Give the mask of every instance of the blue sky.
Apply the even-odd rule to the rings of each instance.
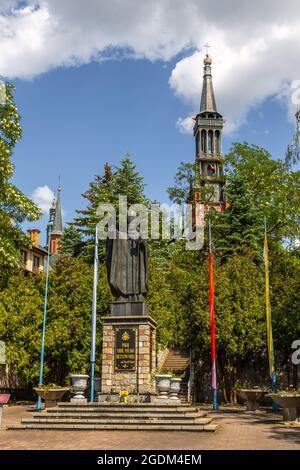
[[[16,86],[15,97],[22,117],[23,137],[15,149],[14,162],[16,167],[14,183],[30,197],[37,188],[55,189],[61,176],[64,222],[72,220],[75,209],[83,208],[85,203],[81,196],[94,176],[102,172],[105,162],[116,165],[128,150],[147,184],[146,193],[150,198],[167,202],[166,188],[171,185],[180,161],[194,161],[194,140],[190,132],[191,118],[198,110],[201,91],[204,44],[210,41],[213,61],[213,78],[218,109],[226,119],[223,149],[225,153],[233,141],[246,141],[265,147],[276,158],[282,158],[294,132],[293,116],[296,107],[291,98],[293,83],[300,78],[298,45],[300,40],[300,3],[295,0],[287,0],[284,9],[270,0],[255,0],[253,4],[228,0],[221,3],[215,0],[155,0],[141,1],[67,0],[2,0],[0,7],[0,74],[11,79]],[[44,231],[47,220],[46,216],[34,225]]]
[[[55,70],[30,81],[14,80],[16,87],[15,97],[22,116],[23,136],[15,151],[14,160],[16,167],[14,183],[30,196],[36,187],[46,185],[54,190],[61,175],[63,209],[65,222],[72,220],[75,209],[84,207],[85,202],[81,196],[94,176],[102,172],[105,161],[116,165],[128,150],[147,184],[146,193],[151,198],[167,202],[166,188],[172,184],[175,172],[181,161],[194,161],[194,143],[192,135],[180,132],[176,125],[178,116],[185,115],[190,109],[169,89],[168,80],[173,64],[153,63],[146,61],[123,60],[105,62]],[[269,99],[248,114],[246,123],[233,135],[225,136],[223,140],[223,149],[225,153],[233,141],[246,141],[265,147],[277,158],[282,157],[293,133],[293,124],[287,120],[285,109],[278,100]],[[45,222],[45,217],[41,222],[33,224],[43,230]],[[218,104],[218,90],[215,86],[215,93]]]

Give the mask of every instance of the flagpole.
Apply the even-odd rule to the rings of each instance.
[[[209,233],[209,275],[210,283],[209,281],[210,287],[210,318],[211,340],[211,351],[212,367],[211,374],[212,388],[213,408],[214,412],[218,410],[217,389],[216,361],[216,344],[215,327],[214,304],[214,286],[213,263],[212,245],[211,228],[211,219],[208,223]]]
[[[49,281],[50,254],[51,240],[52,222],[49,222],[49,230],[47,244],[47,253],[46,276],[45,286],[44,303],[43,316],[42,331],[42,336],[40,356],[39,385],[37,386],[42,387],[43,385],[43,381],[44,361],[45,339],[46,320],[47,314],[48,287]],[[37,405],[36,405],[38,410],[42,410],[42,401],[41,396],[38,396]]]
[[[267,338],[268,351],[269,365],[269,371],[272,382],[272,392],[275,393],[277,392],[277,386],[275,365],[274,354],[274,346],[272,328],[272,320],[271,307],[270,296],[269,273],[268,245],[267,240],[267,220],[265,215],[264,220],[264,250],[265,272],[265,283],[266,305],[266,316]],[[273,411],[278,411],[278,406],[273,402],[272,407]]]
[[[91,375],[90,396],[90,401],[92,402],[94,401],[95,377],[95,360],[96,338],[96,319],[97,297],[98,273],[98,241],[97,226],[96,224],[95,237],[94,263],[93,293],[92,314],[92,322],[91,345],[91,354],[90,358],[91,366]]]

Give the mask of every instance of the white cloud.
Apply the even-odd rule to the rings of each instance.
[[[31,197],[34,202],[39,206],[44,214],[48,213],[51,206],[54,198],[54,194],[52,190],[46,185],[44,186],[40,186],[34,189],[34,190]]]
[[[191,134],[193,133],[193,129],[195,122],[193,119],[193,116],[186,116],[188,117],[184,118],[179,117],[176,123],[176,127],[178,128],[181,133],[187,134]]]
[[[189,57],[178,60],[170,78],[170,85],[174,92],[188,103],[193,113],[198,112],[202,77],[203,44],[208,41],[212,43],[213,71],[217,104],[227,121],[225,131],[231,132],[239,127],[245,120],[248,111],[270,96],[277,96],[288,106],[290,117],[295,106],[291,100],[289,83],[300,78],[299,62],[300,24],[300,0],[287,0],[283,3],[270,0],[257,0],[250,3],[237,0],[158,0],[109,0],[29,0],[25,2],[10,0],[1,0],[0,13],[0,74],[10,77],[30,78],[56,67],[76,65],[115,57],[118,50],[118,56],[167,61],[181,52],[189,51]],[[181,118],[179,129],[186,129],[187,120]],[[201,54],[194,52],[201,49]]]

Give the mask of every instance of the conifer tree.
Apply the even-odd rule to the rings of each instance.
[[[219,252],[219,256],[225,259],[235,254],[247,252],[251,252],[257,259],[262,259],[262,243],[263,221],[262,216],[254,203],[253,197],[250,190],[245,183],[242,176],[238,172],[234,171],[227,183],[226,196],[228,204],[226,211],[220,214],[216,214],[215,220],[216,222],[214,230],[215,234],[215,249]]]
[[[82,232],[76,228],[73,224],[69,224],[69,226],[64,227],[61,242],[61,253],[73,257],[78,257],[84,250],[84,244]]]
[[[126,196],[128,205],[140,203],[149,204],[144,194],[145,185],[143,179],[136,170],[136,166],[127,153],[121,161],[119,166],[111,167],[106,163],[103,176],[97,175],[94,180],[90,183],[89,188],[82,196],[87,200],[87,206],[85,209],[76,211],[78,215],[74,220],[73,225],[81,231],[85,238],[85,257],[86,261],[91,262],[93,258],[95,233],[95,228],[99,219],[96,214],[97,209],[100,203],[111,203],[118,214],[119,196]],[[99,247],[99,257],[103,257],[105,252],[104,243],[100,240]]]

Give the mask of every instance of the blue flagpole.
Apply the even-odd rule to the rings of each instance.
[[[91,366],[91,376],[90,397],[90,401],[93,402],[94,400],[95,364],[96,335],[96,319],[97,297],[98,273],[98,241],[97,226],[96,224],[95,236],[95,240],[94,263],[94,268],[93,291],[92,315],[92,323],[91,346],[91,354],[90,358]]]
[[[51,226],[49,222],[49,228],[50,228],[48,236],[47,256],[46,275],[45,293],[44,300],[43,325],[42,326],[42,339],[40,357],[39,385],[37,386],[42,387],[43,383],[44,356],[45,335],[46,321],[47,306],[48,292],[49,267],[50,261],[50,252],[51,230]],[[42,400],[40,396],[38,396],[37,405],[36,405],[38,410],[42,410]]]

